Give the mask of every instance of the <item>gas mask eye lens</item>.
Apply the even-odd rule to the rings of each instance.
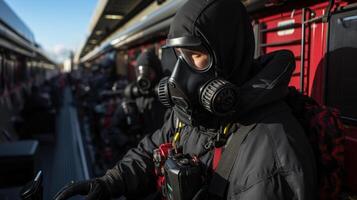
[[[200,71],[202,71],[207,69],[210,67],[212,60],[210,55],[207,50],[203,47],[199,47],[191,48],[190,46],[190,49],[186,48],[175,48],[176,53],[177,55],[182,57],[187,63],[190,66],[194,69]]]

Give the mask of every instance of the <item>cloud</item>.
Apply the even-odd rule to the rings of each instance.
[[[53,53],[57,54],[61,54],[66,53],[67,50],[64,45],[60,44],[58,44],[54,46],[52,52],[53,50]]]
[[[73,51],[72,49],[66,47],[65,45],[61,44],[56,44],[51,48],[47,50],[47,51],[52,58],[53,59],[60,63],[62,63],[67,59],[68,59]]]

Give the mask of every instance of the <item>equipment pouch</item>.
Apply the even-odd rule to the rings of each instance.
[[[204,179],[201,166],[197,158],[186,155],[179,154],[175,156],[169,157],[166,161],[164,167],[165,183],[164,196],[169,200],[192,200],[200,190],[204,182]]]

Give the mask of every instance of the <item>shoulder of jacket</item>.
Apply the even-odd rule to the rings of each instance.
[[[285,173],[285,174],[300,170],[300,165],[298,161],[302,159],[296,154],[296,150],[293,144],[291,144],[291,140],[293,136],[292,132],[299,133],[298,127],[293,128],[293,127],[286,128],[283,123],[262,123],[260,125],[262,130],[266,130],[264,132],[258,134],[264,134],[268,139],[269,147],[273,151],[275,161],[280,172]]]

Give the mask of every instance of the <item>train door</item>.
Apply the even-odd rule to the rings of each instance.
[[[25,81],[26,68],[26,64],[25,59],[23,56],[17,55],[15,58],[15,83],[18,87],[19,86]]]
[[[0,50],[0,97],[3,93],[4,89],[4,82],[3,75],[4,77],[3,72],[4,65],[3,61],[4,63],[4,58],[2,53]]]
[[[337,108],[341,111],[342,118],[345,124],[347,129],[345,154],[348,186],[355,193],[357,193],[357,159],[356,155],[357,149],[357,63],[357,9],[335,13],[330,19],[329,44],[327,58],[327,71],[326,94],[326,105]]]
[[[7,76],[7,81],[8,89],[10,92],[14,89],[15,81],[15,76],[16,60],[14,56],[15,55],[9,54],[7,57],[6,63],[7,73],[6,78]]]
[[[4,92],[7,90],[8,84],[8,62],[6,52],[4,52],[2,56],[3,58],[2,74],[3,75],[2,77]]]

